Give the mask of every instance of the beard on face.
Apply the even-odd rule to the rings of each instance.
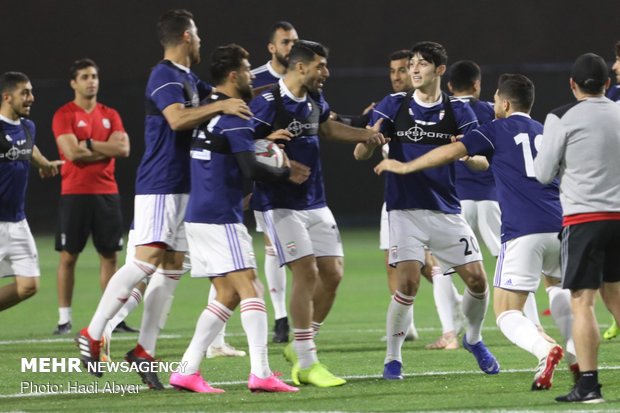
[[[282,66],[287,67],[288,67],[288,56],[285,56],[277,52],[276,51],[275,57],[276,55],[276,59]]]

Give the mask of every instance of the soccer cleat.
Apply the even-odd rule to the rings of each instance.
[[[298,360],[296,352],[293,345],[293,342],[291,342],[284,348],[283,353],[283,355],[285,359],[289,362],[293,364],[297,363]]]
[[[222,347],[209,346],[206,353],[206,358],[229,357],[242,357],[246,356],[246,351],[238,350],[229,344],[225,343]]]
[[[272,340],[275,343],[287,343],[289,340],[289,326],[287,316],[279,319],[275,320],[274,333]]]
[[[346,380],[335,376],[330,372],[327,369],[324,365],[318,362],[316,362],[309,367],[301,370],[297,362],[293,367],[292,374],[293,382],[296,384],[310,384],[322,388],[339,386],[345,384]]]
[[[397,360],[393,360],[388,363],[384,365],[383,378],[387,380],[403,380],[402,369],[402,363]]]
[[[54,335],[62,335],[69,334],[71,333],[71,329],[72,327],[71,322],[69,322],[62,324],[58,324],[56,329],[51,333]]]
[[[100,355],[101,341],[92,339],[88,333],[87,328],[83,328],[76,336],[75,341],[80,352],[80,357],[82,364],[87,370],[91,374],[97,377],[100,377],[104,374],[99,370],[98,362],[100,361]]]
[[[532,385],[531,390],[535,391],[540,390],[546,390],[552,388],[552,381],[555,368],[563,357],[564,352],[561,346],[555,345],[550,350],[547,356],[543,357],[540,361]]]
[[[426,349],[435,349],[454,350],[458,349],[459,345],[456,333],[454,332],[449,332],[441,335],[436,341],[425,346]]]
[[[110,351],[111,340],[112,332],[111,324],[108,322],[105,327],[102,335],[101,344],[101,353],[100,358],[102,362],[111,362]]]
[[[248,381],[248,389],[252,392],[298,392],[299,390],[297,387],[291,386],[287,384],[282,381],[274,374],[266,378],[260,378],[253,374],[250,374]]]
[[[594,388],[590,389],[582,389],[577,383],[567,395],[556,397],[555,400],[559,402],[571,402],[586,403],[591,404],[600,403],[604,402],[601,392],[601,385],[597,384]]]
[[[211,386],[201,377],[200,372],[188,375],[175,372],[170,375],[170,385],[178,390],[185,390],[200,393],[224,393],[224,389],[215,388]]]
[[[157,375],[153,364],[158,362],[144,350],[139,343],[135,348],[126,353],[125,360],[130,363],[132,369],[136,370],[141,378],[143,383],[147,385],[150,389],[157,390],[163,390],[164,388]]]
[[[573,383],[576,384],[579,380],[581,378],[581,374],[580,369],[578,363],[574,363],[569,366],[569,368],[572,374],[573,379]]]
[[[462,342],[464,348],[468,351],[473,354],[477,361],[480,368],[484,373],[489,374],[495,374],[499,373],[500,369],[500,365],[495,357],[488,349],[485,345],[482,340],[481,340],[475,344],[469,344],[466,339],[466,335],[464,335]]]
[[[127,325],[125,321],[122,321],[114,328],[113,333],[139,333],[139,330],[131,327]]]
[[[604,339],[609,340],[613,339],[614,338],[620,334],[620,329],[618,325],[614,319],[613,322],[611,326],[604,332],[603,337]]]

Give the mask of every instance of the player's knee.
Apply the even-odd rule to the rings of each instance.
[[[20,299],[23,300],[27,299],[35,295],[38,291],[39,287],[38,282],[34,281],[32,282],[22,283],[18,283],[17,288],[17,293]]]

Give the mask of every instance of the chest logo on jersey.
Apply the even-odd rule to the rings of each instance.
[[[32,152],[32,148],[23,148],[21,149],[14,146],[13,146],[5,153],[4,154],[0,153],[0,159],[3,158],[13,161],[19,159],[21,158],[19,157],[26,157],[30,156]]]
[[[87,127],[87,123],[83,120],[79,120],[77,124],[78,129],[79,128],[83,127]]]
[[[420,141],[426,138],[439,139],[444,139],[451,140],[452,134],[429,131],[424,130],[424,129],[417,125],[416,125],[405,131],[400,130],[396,132],[397,137],[406,138],[414,142]]]
[[[102,121],[103,127],[107,129],[110,129],[111,127],[111,123],[109,119],[107,118],[103,118]]]
[[[305,130],[314,129],[318,128],[319,124],[315,122],[311,123],[302,123],[297,120],[293,120],[289,125],[287,125],[286,129],[293,134],[294,137],[297,137],[301,135],[304,131]]]

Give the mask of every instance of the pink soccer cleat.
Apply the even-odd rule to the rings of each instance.
[[[298,392],[298,388],[287,384],[282,381],[274,374],[266,378],[262,379],[258,377],[251,373],[248,380],[248,387],[250,391],[255,392]]]
[[[195,373],[190,375],[186,375],[175,372],[170,376],[170,384],[178,390],[185,390],[193,392],[202,393],[222,393],[226,392],[222,389],[211,387],[201,376],[199,371]]]

